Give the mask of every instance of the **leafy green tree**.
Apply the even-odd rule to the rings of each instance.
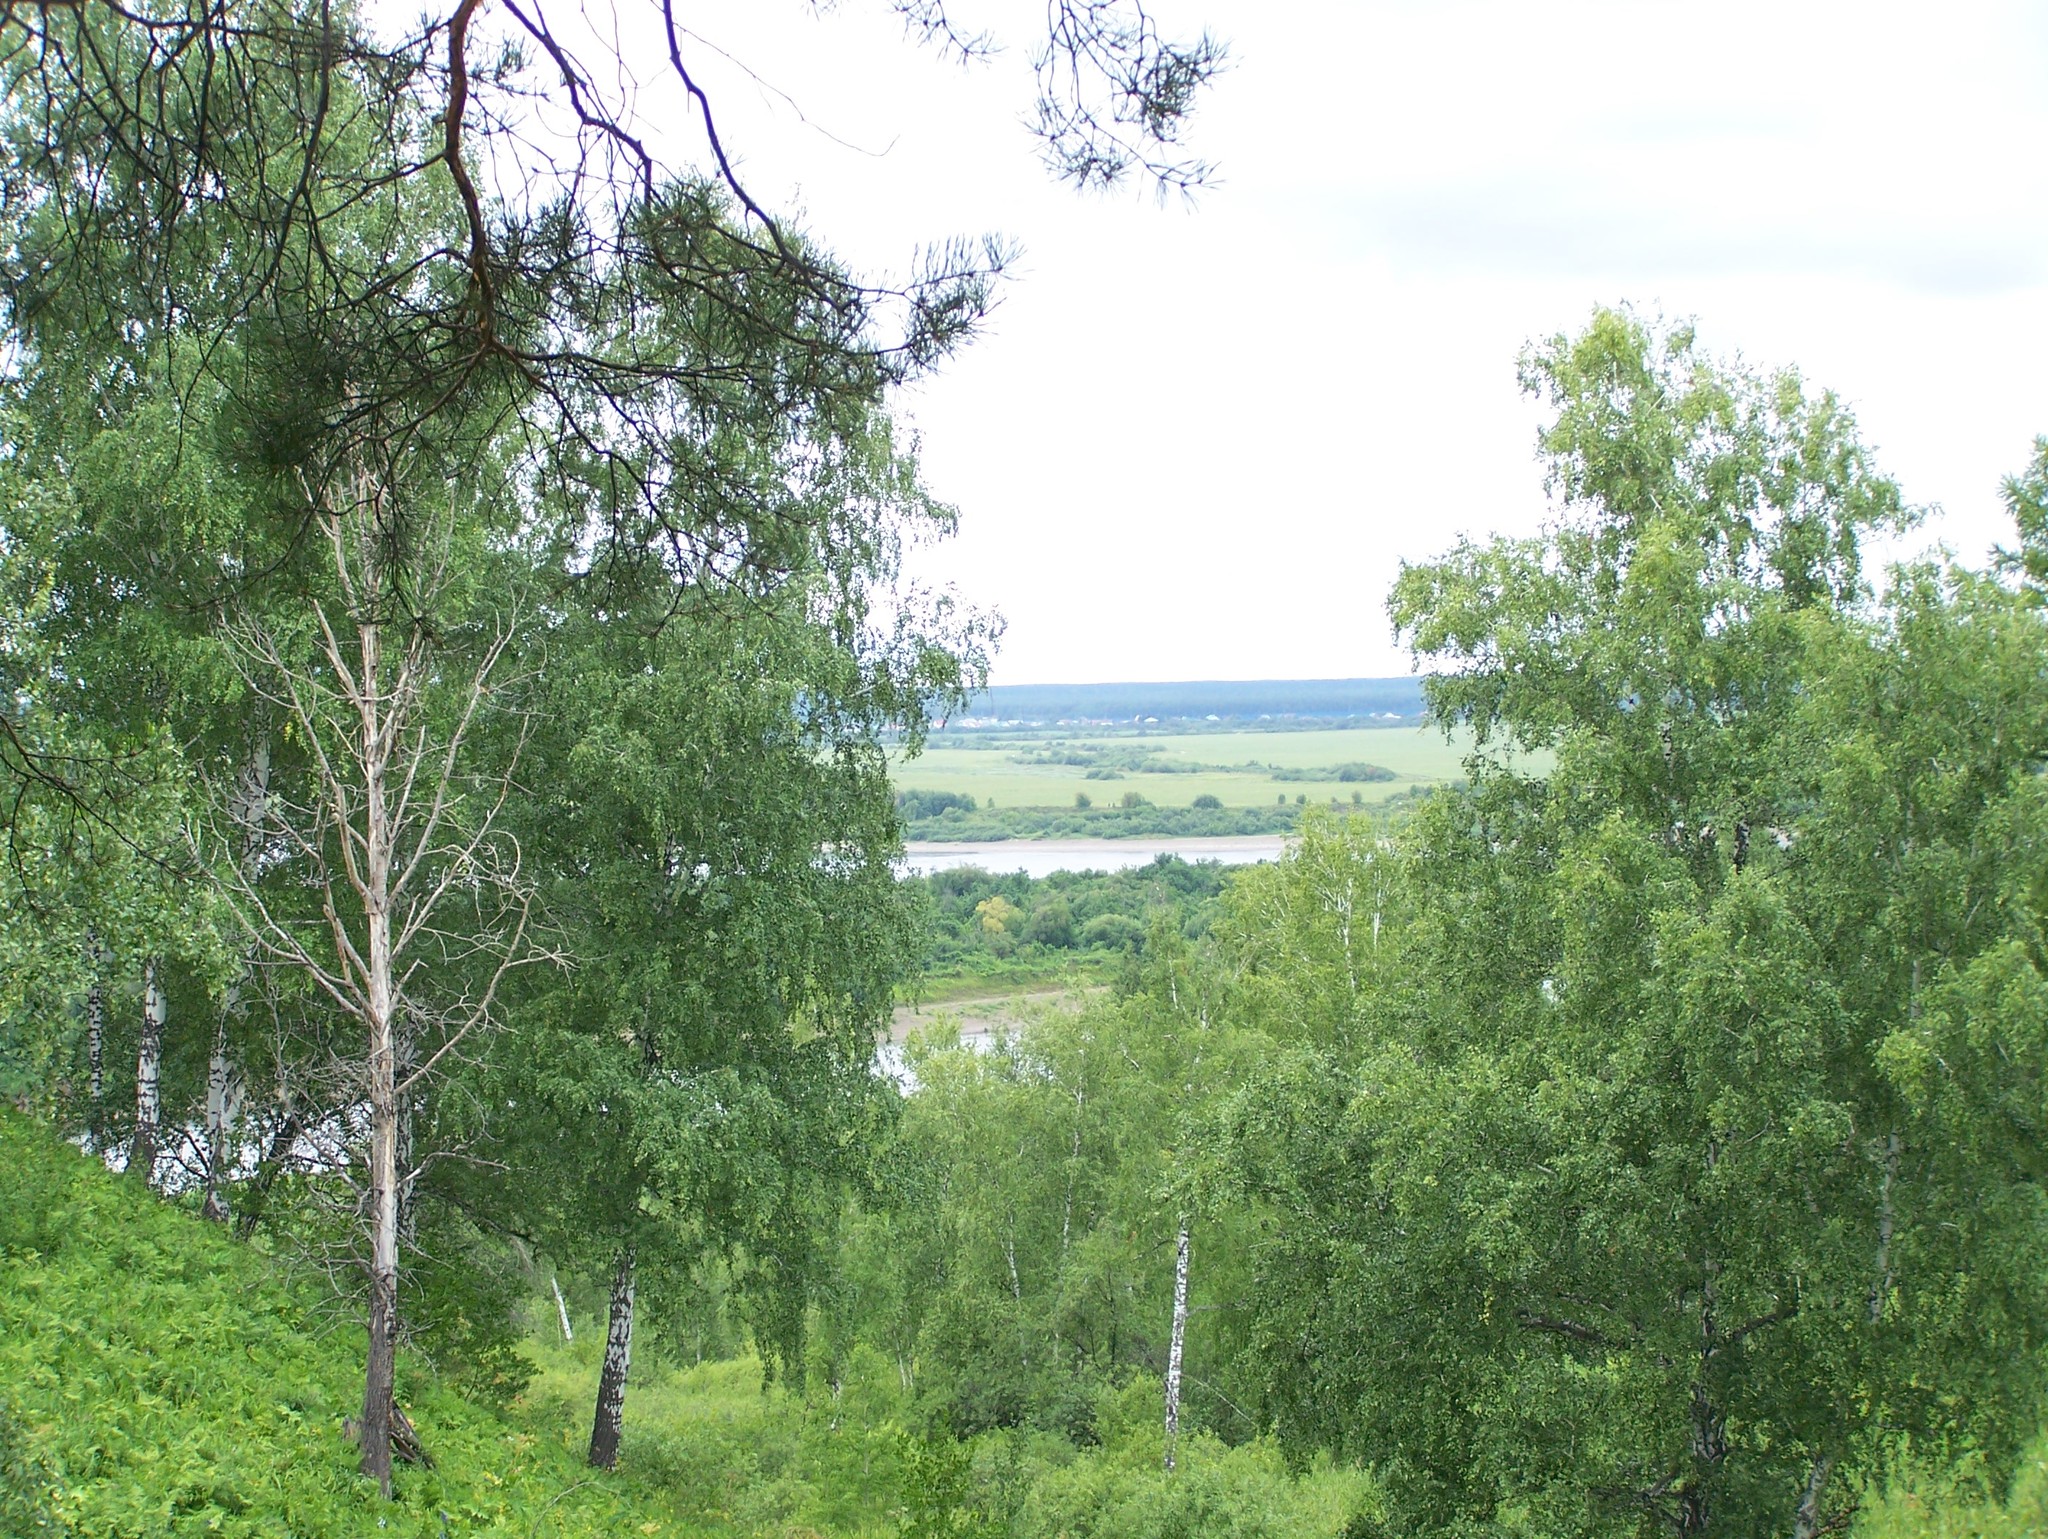
[[[1243,1286],[1244,1230],[1233,1213],[1205,1210],[1196,1191],[1197,1127],[1218,1090],[1242,1073],[1252,1040],[1228,1029],[1211,1007],[1214,981],[1175,923],[1161,915],[1119,995],[1036,1016],[1018,1031],[977,1048],[941,1030],[911,1042],[906,1066],[913,1081],[874,1209],[853,1226],[840,1266],[858,1281],[867,1312],[840,1327],[890,1356],[929,1423],[961,1435],[998,1427],[1034,1427],[1089,1441],[1106,1396],[1140,1377],[1150,1382],[1151,1428],[1165,1424],[1168,1451],[1181,1420],[1239,1437],[1252,1433],[1237,1314],[1227,1307]]]
[[[2024,473],[2007,478],[2003,488],[2005,504],[2017,528],[2018,542],[2014,549],[2000,549],[1997,554],[1999,569],[2016,577],[2035,604],[2048,602],[2048,437],[2036,438],[2031,459]]]
[[[455,0],[408,31],[379,27],[356,8],[282,1],[7,13],[0,18],[9,268],[0,314],[30,373],[66,383],[79,420],[129,396],[170,333],[194,337],[179,387],[240,386],[233,343],[252,323],[297,340],[310,379],[347,360],[354,420],[400,424],[487,396],[534,481],[592,487],[609,514],[596,538],[603,560],[632,566],[661,545],[713,563],[734,548],[696,526],[691,512],[712,489],[737,508],[751,482],[729,429],[756,441],[770,419],[791,429],[868,407],[885,386],[923,372],[976,330],[1009,257],[999,241],[941,243],[904,276],[865,282],[765,208],[742,185],[691,61],[707,47],[663,7],[628,7],[588,32],[536,4],[487,15],[477,0]],[[1107,0],[1051,16],[1040,59],[1036,132],[1055,173],[1085,187],[1136,174],[1185,188],[1206,174],[1178,139],[1223,50],[1209,37],[1175,43],[1136,4]],[[936,0],[897,0],[914,36],[966,59],[994,46]],[[664,41],[663,68],[629,91],[603,39],[632,35],[634,11]],[[670,159],[650,122],[702,129]]]
[[[544,905],[573,967],[532,981],[520,1002],[521,1036],[489,1071],[482,1100],[517,1109],[494,1134],[518,1178],[506,1196],[559,1256],[604,1266],[612,1276],[609,1340],[589,1454],[607,1468],[618,1458],[639,1280],[673,1311],[708,1258],[721,1263],[768,1359],[790,1372],[804,1362],[804,1330],[847,1190],[863,1186],[896,1092],[872,1071],[876,1035],[917,955],[916,906],[894,873],[901,833],[887,774],[889,739],[917,748],[930,713],[960,699],[985,670],[983,619],[897,589],[890,630],[871,623],[878,594],[894,589],[896,540],[951,521],[924,493],[880,424],[829,494],[842,499],[842,529],[872,518],[870,535],[816,553],[810,564],[764,590],[649,587],[643,609],[609,603],[565,618],[548,639],[550,658],[527,698],[529,795],[518,808],[522,847],[546,870]]]
[[[210,1215],[220,1217],[233,1106],[240,1092],[232,992],[240,948],[232,917],[215,902],[187,834],[205,816],[206,784],[229,765],[245,771],[262,716],[249,710],[214,626],[224,568],[252,553],[235,527],[250,501],[208,454],[178,455],[178,423],[162,402],[127,419],[73,430],[51,417],[51,401],[32,392],[17,399],[10,471],[23,496],[7,498],[5,525],[16,561],[37,586],[18,612],[16,701],[29,702],[38,730],[71,769],[63,786],[24,784],[39,798],[15,806],[48,833],[41,860],[13,863],[24,885],[12,914],[48,948],[73,958],[42,975],[59,996],[42,1007],[59,1020],[63,993],[86,997],[86,1123],[103,1146],[119,1121],[132,1135],[131,1167],[204,1187]],[[122,1121],[104,1082],[114,1039],[133,1049],[135,1119]],[[193,1106],[204,1102],[204,1136],[187,1136]]]
[[[1429,797],[1389,852],[1355,844],[1345,857],[1354,894],[1394,877],[1373,949],[1392,963],[1358,968],[1358,904],[1270,901],[1242,938],[1276,958],[1245,1003],[1280,1029],[1301,1000],[1302,1042],[1241,1097],[1229,1139],[1232,1188],[1274,1213],[1258,1310],[1272,1409],[1285,1436],[1375,1459],[1398,1526],[1415,1533],[1818,1533],[1838,1525],[1901,1438],[2009,1465],[2038,1408],[2043,1227],[2027,1118],[2041,1058],[2039,764],[2048,736],[2038,688],[2039,622],[1982,578],[1916,573],[1878,610],[1862,582],[1858,539],[1903,517],[1897,490],[1871,468],[1844,410],[1790,378],[1717,369],[1691,340],[1603,311],[1584,334],[1533,350],[1523,376],[1557,413],[1543,435],[1561,511],[1542,538],[1471,545],[1402,574],[1393,615],[1430,667],[1432,712],[1476,732],[1467,788]]]

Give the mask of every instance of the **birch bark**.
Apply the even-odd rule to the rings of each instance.
[[[608,1470],[616,1467],[621,1439],[623,1410],[630,1367],[635,1289],[635,1248],[628,1244],[619,1251],[612,1285],[605,1355],[598,1388],[588,1459],[591,1466]]]
[[[167,1018],[167,1000],[161,985],[161,960],[153,956],[145,959],[142,1018],[136,1070],[136,1120],[128,1169],[139,1174],[149,1186],[155,1187],[161,1135],[161,1067],[163,1034]]]
[[[1822,1530],[1821,1501],[1833,1463],[1832,1457],[1821,1455],[1814,1458],[1805,1490],[1795,1516],[1794,1539],[1816,1539]]]
[[[104,1072],[105,1024],[106,1015],[103,976],[104,957],[96,931],[88,931],[87,941],[90,978],[86,999],[89,1093],[89,1127],[95,1152],[103,1146],[105,1135]]]
[[[241,978],[231,980],[223,992],[209,1064],[203,1216],[222,1223],[230,1218],[225,1193],[229,1159],[240,1100],[239,1078],[230,1054],[230,1027],[242,1011]],[[229,810],[240,831],[239,871],[243,882],[253,885],[260,875],[269,798],[270,754],[267,742],[259,741],[248,757]],[[252,940],[241,961],[244,978],[254,967],[256,946]]]
[[[551,1286],[557,1307],[561,1330],[565,1342],[573,1342],[573,1333],[569,1316],[566,1307],[566,1303],[557,1279],[551,1275]]]
[[[224,1193],[228,1156],[236,1113],[234,1076],[228,1048],[228,1025],[233,996],[231,992],[218,1017],[209,1063],[206,1117],[204,1201],[201,1215],[214,1222],[226,1222],[229,1215]]]
[[[1190,1261],[1190,1221],[1184,1214],[1178,1229],[1175,1275],[1169,1353],[1165,1382],[1165,1437],[1164,1470],[1170,1474],[1176,1470],[1185,1332],[1187,1316]]]

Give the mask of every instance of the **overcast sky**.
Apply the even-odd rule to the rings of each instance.
[[[1233,54],[1190,134],[1221,176],[1190,208],[1139,195],[1083,197],[1047,179],[1023,130],[1034,5],[971,8],[1013,42],[1004,57],[966,70],[908,44],[880,0],[848,0],[821,19],[801,0],[724,0],[684,9],[692,28],[759,74],[702,56],[723,133],[757,199],[787,209],[856,266],[901,271],[916,243],[987,231],[1015,238],[1025,253],[988,335],[905,400],[933,486],[962,510],[961,535],[923,558],[919,570],[1008,617],[997,682],[1352,676],[1408,672],[1385,618],[1385,594],[1401,560],[1427,559],[1462,533],[1529,532],[1544,516],[1534,408],[1517,396],[1513,362],[1527,341],[1577,326],[1602,302],[1695,320],[1710,350],[1801,372],[1844,396],[1911,501],[1941,505],[1931,533],[1972,559],[2006,534],[1998,489],[2048,423],[2048,8],[2029,4],[1700,3],[1437,0],[1344,4],[1172,0],[1167,25],[1210,25]]]

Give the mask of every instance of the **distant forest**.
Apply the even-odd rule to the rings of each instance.
[[[1154,718],[1161,723],[1183,720],[1349,719],[1380,718],[1418,719],[1426,713],[1420,677],[1403,678],[1084,684],[995,685],[973,696],[948,725],[958,730],[996,723],[1121,722]]]

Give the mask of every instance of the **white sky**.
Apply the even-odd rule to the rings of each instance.
[[[918,242],[989,231],[1016,238],[1026,253],[988,335],[906,399],[932,484],[963,510],[962,532],[919,567],[1009,619],[996,682],[1351,676],[1407,672],[1383,609],[1399,561],[1429,558],[1460,533],[1529,532],[1543,514],[1533,406],[1517,396],[1513,361],[1528,340],[1578,326],[1603,301],[1696,320],[1710,350],[1801,372],[1845,397],[1910,500],[1942,506],[1930,532],[1973,560],[2006,532],[1997,489],[2048,421],[2048,23],[2048,8],[2028,4],[1442,0],[1274,3],[1168,0],[1168,27],[1209,24],[1235,60],[1199,113],[1190,141],[1222,174],[1191,210],[1136,193],[1086,198],[1049,181],[1022,126],[1037,5],[958,6],[1011,41],[1002,58],[966,70],[910,45],[879,0],[849,0],[820,19],[803,0],[712,0],[678,8],[688,24],[793,98],[803,114],[707,51],[695,58],[751,193],[773,208],[802,207],[804,224],[855,266],[901,272]]]

